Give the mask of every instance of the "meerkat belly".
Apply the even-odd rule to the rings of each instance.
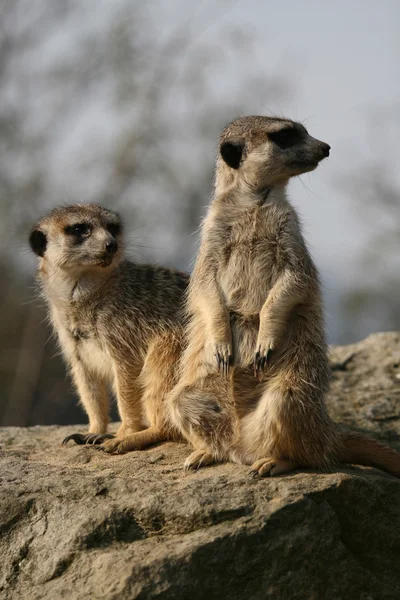
[[[221,270],[219,274],[219,282],[225,297],[227,308],[245,316],[258,315],[265,301],[272,286],[271,277],[271,272],[268,266],[270,263],[268,253],[262,252],[255,244],[239,244],[230,249],[225,266]]]

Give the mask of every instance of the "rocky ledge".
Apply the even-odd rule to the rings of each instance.
[[[106,600],[143,599],[266,599],[383,600],[400,598],[400,480],[371,468],[343,467],[333,473],[297,472],[274,479],[252,480],[248,468],[227,463],[184,475],[181,465],[189,450],[185,445],[167,443],[145,452],[113,457],[77,446],[60,447],[62,439],[77,427],[1,428],[0,568],[0,599],[102,599]],[[374,334],[361,343],[332,349],[332,389],[330,405],[333,418],[361,431],[368,432],[400,449],[400,333]]]

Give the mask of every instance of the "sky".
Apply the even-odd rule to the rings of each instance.
[[[360,0],[325,2],[314,0],[269,1],[265,0],[209,0],[193,4],[183,0],[154,0],[144,5],[143,28],[152,32],[160,44],[171,35],[171,30],[194,29],[193,39],[180,58],[183,66],[190,66],[194,50],[203,49],[214,68],[210,70],[216,91],[235,94],[235,83],[241,82],[240,44],[248,45],[247,66],[251,60],[256,73],[267,81],[278,77],[287,87],[287,92],[267,99],[261,94],[246,100],[246,114],[284,115],[302,121],[312,135],[331,144],[331,156],[315,171],[291,182],[289,194],[301,217],[307,242],[325,283],[329,317],[334,321],[338,314],[337,304],[344,289],[371,277],[360,264],[373,233],[379,233],[380,222],[368,224],[364,217],[361,178],[369,172],[371,164],[384,165],[399,190],[398,139],[400,132],[400,94],[399,59],[400,3],[393,0]],[[40,156],[28,151],[17,161],[12,154],[7,168],[16,170],[19,178],[37,161],[46,164],[46,185],[55,202],[84,197],[89,187],[95,198],[112,174],[110,157],[115,150],[117,137],[126,126],[128,111],[109,110],[115,93],[112,71],[113,56],[107,56],[107,38],[113,31],[107,28],[117,13],[126,14],[128,7],[136,19],[135,4],[129,0],[87,0],[83,3],[71,0],[62,19],[59,14],[49,25],[33,52],[30,48],[20,54],[15,77],[2,93],[9,103],[26,103],[24,130],[34,136],[36,131],[48,131],[50,143]],[[95,75],[88,83],[62,76],[75,64],[93,60]],[[233,35],[233,44],[238,46],[239,54],[232,52],[229,66],[218,61],[219,55],[231,51],[222,34],[224,30],[241,32]],[[157,240],[160,256],[167,255],[170,225],[166,220]],[[68,94],[75,87],[82,86],[81,102],[72,106]],[[20,3],[26,14],[36,12],[40,21],[40,4]],[[62,82],[51,90],[44,77],[50,71]],[[160,219],[150,206],[148,221]],[[46,16],[55,5],[60,9],[61,3],[47,3]],[[216,152],[214,146],[208,149],[207,160]],[[21,39],[29,37],[29,24]],[[145,199],[149,191],[144,185],[142,194]],[[189,153],[189,139],[182,152]],[[192,160],[204,160],[200,154]]]

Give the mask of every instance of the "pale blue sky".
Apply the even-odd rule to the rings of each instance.
[[[19,109],[23,141],[17,154],[3,157],[5,168],[18,182],[37,170],[43,175],[43,205],[71,199],[97,200],[112,176],[113,157],[126,132],[134,131],[144,106],[134,98],[122,106],[115,102],[120,82],[114,79],[108,39],[119,32],[114,23],[125,23],[134,42],[158,62],[171,60],[168,55],[157,56],[157,50],[184,22],[194,32],[178,59],[183,70],[193,68],[196,49],[202,51],[207,65],[206,92],[214,91],[226,100],[227,94],[236,94],[244,114],[283,114],[304,122],[312,135],[331,144],[331,157],[314,172],[290,183],[290,195],[303,221],[306,238],[326,284],[328,307],[335,330],[332,339],[341,339],[336,298],[368,276],[358,265],[371,236],[371,226],[364,221],[359,180],[370,172],[371,163],[383,164],[400,191],[400,176],[398,166],[400,90],[399,59],[400,3],[394,0],[360,0],[325,2],[318,0],[225,0],[190,3],[185,0],[155,0],[141,4],[132,0],[88,0],[70,3],[51,17],[54,2],[32,3],[27,0],[19,2],[20,14],[13,25],[19,29],[9,72],[0,94],[2,100]],[[184,164],[183,198],[190,197],[198,161],[211,166],[219,132],[215,130],[215,144],[206,148],[190,138],[190,116],[200,117],[201,103],[183,100],[172,90],[161,108],[173,124],[184,124],[179,142],[165,149],[174,177]],[[153,206],[158,205],[150,178],[121,198],[121,208],[127,205],[146,207],[143,243],[154,248],[157,260],[176,261],[178,245],[192,248],[194,237],[179,240],[173,228],[180,209],[163,203],[163,219]],[[252,73],[268,83],[278,76],[288,91],[282,96],[268,95],[268,89],[250,98],[237,89]],[[85,86],[78,75],[81,64],[94,64]],[[46,138],[37,153],[29,150],[36,135]],[[246,33],[247,42],[233,34],[234,29]],[[214,98],[210,93],[208,110],[212,110]],[[376,221],[373,233],[379,233],[380,223]],[[187,267],[192,256],[180,267]],[[400,257],[389,257],[392,263]],[[352,190],[346,180],[353,182]]]

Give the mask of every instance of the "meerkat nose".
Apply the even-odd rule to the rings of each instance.
[[[322,152],[323,152],[325,157],[327,157],[329,156],[331,147],[326,143],[322,142],[321,145]]]
[[[107,253],[112,254],[116,253],[118,249],[118,245],[116,241],[114,240],[108,240],[105,245],[105,249]]]

